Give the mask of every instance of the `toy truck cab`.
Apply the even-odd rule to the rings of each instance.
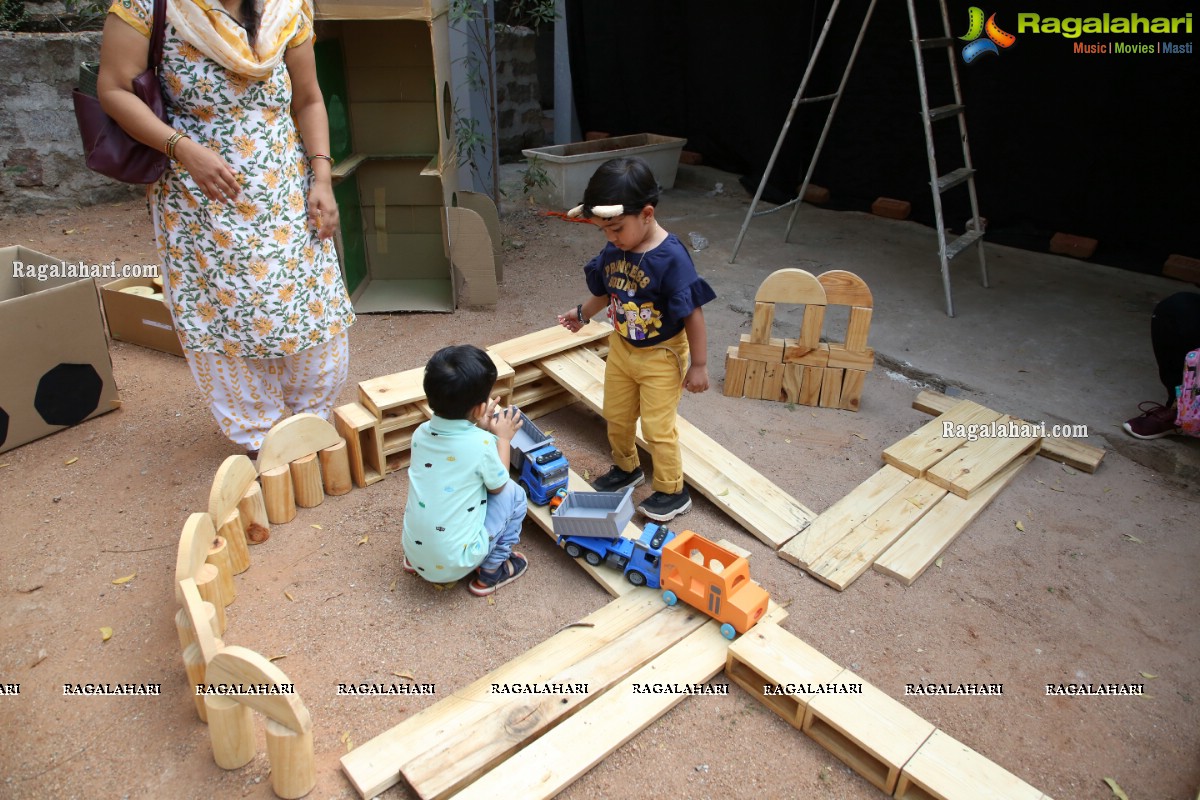
[[[685,530],[664,545],[662,557],[661,585],[664,600],[671,605],[680,600],[704,612],[721,623],[721,633],[729,640],[750,629],[766,612],[769,600],[769,594],[750,578],[748,560],[689,530]]]
[[[659,589],[662,554],[662,550],[666,543],[672,540],[676,533],[654,523],[648,523],[639,538],[631,543],[631,553],[624,569],[625,578],[631,583],[638,586],[646,586],[652,589]]]
[[[522,485],[530,499],[539,505],[546,505],[558,490],[567,486],[569,465],[567,460],[559,450],[553,446],[553,437],[546,435],[522,412],[518,411],[522,423],[510,444],[510,467],[517,475],[517,482]]]

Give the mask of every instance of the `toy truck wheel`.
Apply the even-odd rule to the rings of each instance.
[[[735,628],[729,623],[723,623],[720,628],[721,635],[730,641],[734,640],[737,634]]]
[[[583,555],[582,549],[577,545],[573,543],[568,543],[565,547],[566,552],[570,557],[578,559]]]
[[[676,605],[678,601],[677,597],[673,591],[668,590],[664,591],[662,596],[664,601],[667,605],[672,606]]]
[[[593,566],[600,566],[603,562],[603,558],[597,553],[590,551],[586,551],[584,554],[584,558],[587,563]]]
[[[646,585],[647,580],[645,575],[639,571],[635,570],[632,570],[625,574],[630,583],[636,586],[642,586]]]

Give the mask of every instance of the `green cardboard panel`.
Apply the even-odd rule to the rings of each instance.
[[[364,226],[362,210],[359,200],[357,176],[351,175],[334,185],[335,199],[339,207],[342,236],[342,268],[347,291],[352,295],[367,277],[367,264],[364,240]]]

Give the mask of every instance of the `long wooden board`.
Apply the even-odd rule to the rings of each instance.
[[[541,800],[551,798],[688,696],[682,693],[638,693],[634,687],[649,684],[702,684],[713,678],[725,663],[730,643],[721,636],[717,624],[711,621],[613,687],[587,706],[520,751],[456,795],[454,800],[494,800],[498,798],[521,798],[525,800]],[[755,628],[780,622],[786,617],[786,610],[773,604]]]
[[[807,705],[815,695],[807,689],[830,682],[843,671],[841,666],[776,624],[760,622],[729,646],[725,671],[728,678],[794,727],[801,730]],[[781,693],[765,694],[768,686],[795,690]]]
[[[487,348],[489,352],[499,357],[513,367],[536,361],[542,358],[605,338],[612,333],[613,329],[607,322],[593,321],[574,333],[558,325],[537,331],[496,344]]]
[[[1008,465],[968,499],[948,494],[875,561],[873,568],[894,578],[909,587],[949,546],[954,540],[1013,479],[1016,475],[1035,455],[1031,452],[1020,457]]]
[[[900,800],[1026,800],[1045,800],[1041,792],[972,749],[937,729],[921,746],[903,767],[894,796]]]
[[[399,769],[409,783],[424,800],[445,798],[480,777],[519,749],[525,741],[534,739],[603,693],[615,684],[707,623],[709,618],[697,610],[682,606],[671,608],[664,604],[658,613],[609,643],[545,679],[545,684],[586,687],[586,691],[528,695],[490,694],[474,698],[489,707],[489,714],[472,725],[452,731],[431,730],[431,746],[423,753],[405,759]]]
[[[998,420],[1000,414],[969,400],[961,400],[945,412],[899,441],[891,445],[883,451],[883,461],[917,477],[922,477],[925,472],[967,441],[967,437],[945,436],[945,424],[960,425],[984,424]]]
[[[866,519],[911,482],[915,478],[890,465],[886,465],[816,518],[810,526],[784,545],[777,553],[781,558],[805,569],[857,525]]]
[[[915,479],[834,545],[808,568],[808,573],[841,592],[872,565],[874,560],[948,494],[946,490],[923,479]]]
[[[691,485],[763,542],[777,548],[809,525],[815,514],[683,418],[678,416],[677,424],[685,478]],[[537,361],[543,370],[561,383],[597,413],[602,413],[604,361],[591,352],[578,348]],[[638,444],[647,447],[638,426]]]
[[[1007,465],[1024,453],[1036,451],[1042,438],[1035,436],[1000,437],[978,438],[973,441],[968,441],[929,469],[925,475],[928,480],[962,498],[968,498]],[[1004,430],[1019,430],[1013,418],[1002,415],[996,422],[996,426]]]
[[[1095,473],[1105,455],[1106,450],[1083,443],[1077,440],[1060,437],[1044,436],[1039,454],[1053,461],[1066,464],[1087,473]],[[931,390],[923,390],[913,402],[913,408],[935,416],[943,413],[956,404],[959,400]]]
[[[399,724],[367,741],[341,758],[342,769],[363,798],[371,798],[399,782],[401,763],[427,751],[440,739],[470,728],[488,715],[501,696],[491,694],[491,684],[519,682],[540,683],[614,640],[661,611],[663,604],[658,593],[642,588],[617,598],[574,625],[567,627],[525,653],[435,704],[409,717]]]

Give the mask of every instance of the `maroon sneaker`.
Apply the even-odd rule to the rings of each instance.
[[[1167,407],[1152,401],[1146,401],[1138,405],[1143,414],[1125,422],[1122,427],[1131,435],[1137,438],[1147,440],[1156,439],[1181,433],[1175,423],[1177,412],[1175,406]]]

